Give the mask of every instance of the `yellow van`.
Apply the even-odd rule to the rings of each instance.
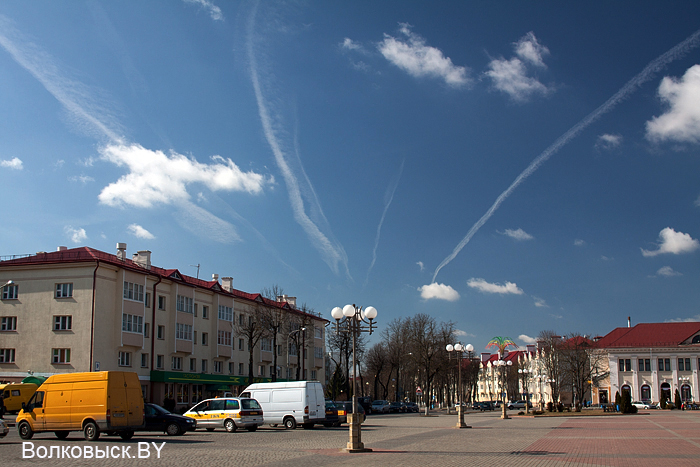
[[[71,431],[83,431],[85,439],[92,441],[97,440],[103,431],[118,434],[124,439],[130,439],[136,430],[144,428],[144,403],[138,376],[135,372],[105,371],[103,372],[71,373],[54,375],[48,378],[38,389],[17,417],[16,422],[20,437],[24,439],[31,439],[34,433],[53,431],[59,439],[65,439]]]
[[[9,384],[4,384],[0,385],[0,393],[2,393],[4,397],[3,401],[6,413],[18,413],[22,408],[22,403],[27,403],[34,394],[37,389],[38,385],[31,383],[13,383]]]

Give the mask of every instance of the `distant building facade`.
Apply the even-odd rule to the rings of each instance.
[[[0,381],[19,381],[29,374],[48,375],[59,373],[87,371],[128,370],[138,373],[146,400],[162,403],[168,395],[175,400],[179,409],[190,406],[196,401],[225,392],[237,393],[249,383],[249,346],[244,334],[235,332],[264,309],[281,313],[288,325],[278,331],[276,349],[270,336],[260,339],[253,350],[254,381],[296,379],[297,367],[301,379],[324,381],[325,327],[328,321],[316,315],[297,310],[294,297],[279,297],[277,301],[233,289],[233,279],[215,275],[208,281],[187,276],[174,269],[163,269],[151,265],[151,251],[141,251],[126,259],[126,244],[118,244],[117,255],[85,247],[42,253],[0,261]],[[277,352],[277,365],[272,364]]]

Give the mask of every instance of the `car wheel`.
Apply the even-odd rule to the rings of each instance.
[[[176,436],[181,434],[180,426],[176,423],[169,423],[171,424],[167,425],[166,430],[167,435],[172,436]]]
[[[58,439],[59,439],[63,440],[67,438],[69,434],[69,431],[55,431],[54,433]]]
[[[227,432],[231,433],[236,431],[237,427],[234,421],[230,419],[226,419],[224,423],[224,428],[225,428]]]
[[[28,440],[32,438],[34,433],[30,426],[28,422],[21,422],[18,427],[19,436],[24,440]]]
[[[255,426],[251,426],[246,429],[250,432],[254,432],[256,431],[258,427],[254,425]]]
[[[88,441],[95,441],[99,439],[100,433],[98,428],[95,422],[90,421],[85,424],[83,431],[84,431],[84,438]]]
[[[119,433],[119,436],[124,440],[130,440],[134,435],[134,431],[132,430],[126,430],[128,431],[123,431]]]
[[[284,423],[285,429],[295,429],[297,424],[296,425],[296,420],[292,417],[287,417],[284,419]]]

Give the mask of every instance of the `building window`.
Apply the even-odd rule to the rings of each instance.
[[[239,315],[239,326],[244,326],[245,321],[244,320],[244,316],[241,312]]]
[[[148,368],[148,355],[150,355],[146,353],[142,353],[141,356],[141,367],[144,368]]]
[[[311,370],[311,378],[312,380],[316,380],[317,378],[317,371],[315,370]]]
[[[165,310],[166,306],[166,297],[164,296],[158,296],[158,309],[161,310]]]
[[[192,340],[192,325],[189,325],[181,323],[176,323],[176,339],[185,340]]]
[[[124,281],[124,285],[123,298],[131,300],[140,302],[144,302],[144,290],[143,285]]]
[[[222,367],[223,369],[223,362],[219,361],[214,361],[214,367],[213,372],[215,373],[219,373],[219,374],[223,372]]]
[[[244,340],[240,338],[238,340],[238,350],[240,350],[240,351],[244,350]]]
[[[631,359],[620,359],[619,362],[619,371],[622,372],[628,372],[632,371],[631,366]]]
[[[678,370],[681,371],[691,371],[690,362],[690,358],[678,358]]]
[[[289,346],[289,355],[292,356],[298,356],[297,347],[295,343],[290,343]]]
[[[17,299],[18,297],[18,285],[14,284],[10,285],[7,285],[3,287],[2,295],[2,299],[5,300],[10,300]]]
[[[208,333],[202,332],[202,345],[204,346],[208,346]]]
[[[231,375],[235,374],[234,373],[234,364],[233,362],[229,362],[228,365],[228,373]]]
[[[160,325],[158,325],[157,328],[157,339],[164,339],[164,326]]]
[[[131,353],[129,352],[124,352],[120,351],[119,353],[118,360],[118,365],[122,367],[130,367],[131,365]]]
[[[218,310],[218,318],[222,320],[228,321],[232,321],[233,319],[233,311],[232,307],[225,306],[223,305],[219,305]]]
[[[263,351],[272,352],[272,343],[271,339],[267,338],[262,338],[261,341],[261,350]]]
[[[182,357],[173,356],[171,362],[171,369],[174,370],[181,371],[182,369]]]
[[[60,284],[56,284],[55,298],[67,298],[72,297],[73,293],[73,283],[66,283]]]
[[[64,348],[53,348],[52,351],[52,364],[70,364],[70,358],[71,350]]]
[[[650,386],[644,384],[641,388],[641,400],[647,402],[647,401],[651,401],[651,391]]]
[[[202,305],[202,318],[205,319],[209,319],[208,314],[208,308],[210,307]]]
[[[243,363],[239,363],[238,366],[238,373],[239,375],[243,375],[244,373],[244,365]]]
[[[651,360],[649,359],[645,359],[644,362],[644,371],[648,371],[647,372],[651,371]]]
[[[143,333],[143,316],[140,316],[128,314],[122,314],[122,331],[129,332],[139,333]]]
[[[665,371],[671,371],[670,358],[665,358],[664,361]]]
[[[322,334],[322,329],[317,327],[314,328],[315,338],[320,339],[324,338],[323,337]]]
[[[156,360],[156,368],[159,369],[163,369],[164,365],[164,356],[162,355],[157,355]]]
[[[206,373],[208,370],[208,360],[206,359],[202,359],[201,361],[202,373]]]
[[[196,358],[190,358],[189,369],[190,372],[196,372]]]
[[[193,314],[194,308],[194,302],[192,298],[184,296],[178,295],[177,294],[176,309],[178,311]]]
[[[258,368],[258,376],[263,377],[265,376],[265,366],[263,365],[259,365]]]
[[[10,349],[4,348],[6,349],[0,349],[0,363],[14,363],[15,361],[15,350],[14,348]]]
[[[318,359],[323,359],[324,357],[323,347],[314,347],[314,357]]]
[[[144,331],[144,336],[145,338],[149,338],[150,336],[150,323],[144,323],[143,327]]]
[[[69,315],[65,316],[54,316],[54,322],[53,331],[66,331],[72,329],[72,316]]]
[[[17,317],[2,317],[0,321],[0,331],[16,331],[17,321]]]
[[[218,333],[218,338],[217,343],[220,345],[224,345],[230,347],[231,347],[232,343],[232,333],[227,331],[223,331],[219,330]]]

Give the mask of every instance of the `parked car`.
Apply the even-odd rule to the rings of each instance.
[[[374,400],[371,408],[372,412],[385,413],[389,413],[390,411],[390,405],[388,401],[384,400]]]
[[[404,403],[399,401],[395,401],[390,403],[389,412],[392,413],[405,413],[406,411],[406,407]]]
[[[0,419],[0,438],[1,438],[5,437],[8,433],[9,431],[9,427],[6,421],[2,419]]]
[[[489,410],[493,412],[494,408],[493,404],[489,401],[484,401],[482,402],[474,402],[471,406],[476,410],[485,411]]]
[[[339,421],[340,424],[347,423],[347,414],[352,414],[353,412],[352,405],[352,401],[334,401],[337,408]],[[364,407],[360,404],[358,404],[358,413],[362,414],[366,414]]]
[[[250,431],[254,431],[263,424],[263,410],[257,400],[249,398],[217,398],[202,401],[187,411],[184,415],[197,420],[197,428],[206,428],[207,431],[212,431],[217,428],[223,428],[228,432],[234,432],[239,428],[244,428]]]
[[[638,409],[641,409],[646,410],[650,409],[650,405],[647,403],[640,401],[635,401],[631,403],[634,406]]]
[[[507,406],[509,410],[520,409],[524,409],[527,407],[532,408],[532,404],[523,400],[518,400],[520,401],[513,402],[509,402]]]
[[[363,408],[366,414],[370,414],[371,412],[372,401],[371,397],[358,397],[357,401]]]
[[[198,423],[192,418],[172,413],[158,405],[150,403],[144,404],[145,418],[145,431],[151,431],[164,432],[171,436],[181,435],[188,431],[195,431]]]
[[[413,402],[406,402],[406,406],[407,410],[405,411],[410,412],[417,413],[419,412],[419,408],[417,404]]]
[[[339,412],[338,408],[333,401],[327,400],[325,402],[325,422],[322,424],[326,427],[338,426],[340,425],[339,416]]]

